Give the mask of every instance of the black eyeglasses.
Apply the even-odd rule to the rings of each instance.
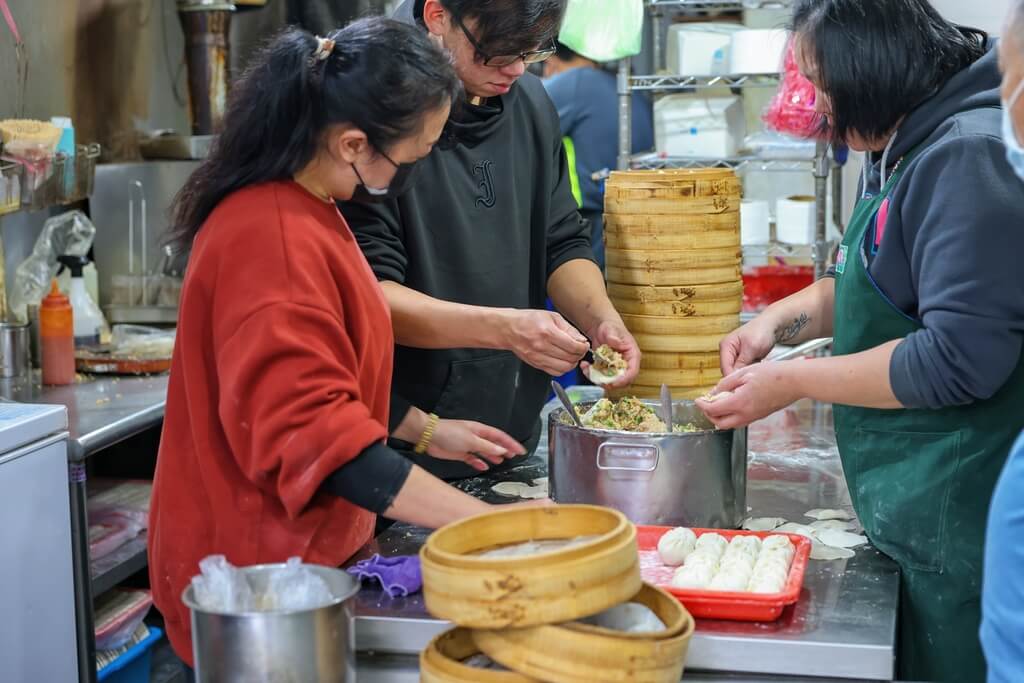
[[[528,65],[545,61],[557,50],[553,39],[549,48],[529,51],[513,55],[489,56],[467,28],[460,17],[453,15],[456,22],[477,53],[484,66],[500,68],[508,66],[520,60]]]

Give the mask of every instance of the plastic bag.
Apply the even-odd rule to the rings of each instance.
[[[14,287],[9,293],[10,312],[23,323],[27,321],[26,305],[40,303],[58,269],[58,257],[62,255],[87,256],[95,235],[95,227],[83,212],[76,210],[47,219],[30,255],[15,268]]]
[[[743,147],[762,159],[814,159],[816,152],[816,141],[805,138],[799,138],[786,134],[773,131],[762,131],[745,137]]]
[[[778,92],[769,105],[763,116],[765,123],[774,130],[804,138],[816,138],[823,137],[823,117],[814,110],[816,97],[814,85],[801,74],[797,66],[792,39],[786,51],[783,75]]]
[[[96,602],[95,615],[95,641],[97,650],[112,650],[122,647],[130,641],[135,631],[143,621],[153,603],[151,594],[144,590],[113,590],[98,598]]]
[[[591,0],[569,0],[558,39],[568,47],[582,56],[598,62],[611,61],[639,54],[641,50],[644,13],[643,0],[604,0],[598,3]]]
[[[299,557],[288,558],[287,567],[271,574],[265,593],[257,597],[258,608],[262,610],[296,610],[313,609],[327,605],[334,601],[334,597],[326,583],[322,578],[305,567]]]
[[[334,596],[324,580],[304,566],[299,557],[289,558],[286,566],[270,575],[263,590],[258,593],[254,591],[245,573],[229,563],[223,555],[205,557],[199,564],[202,574],[192,578],[192,585],[196,601],[202,609],[220,612],[235,613],[264,611],[314,609],[334,602]]]
[[[206,556],[199,564],[202,574],[193,578],[191,583],[197,603],[204,609],[213,611],[234,613],[255,611],[256,607],[256,599],[245,575],[227,561],[223,555]]]
[[[111,344],[111,348],[114,355],[142,359],[157,359],[170,358],[172,354],[176,336],[176,330],[168,330],[136,325],[116,325],[113,329]]]

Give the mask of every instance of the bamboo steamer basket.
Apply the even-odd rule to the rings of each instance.
[[[606,264],[620,268],[652,271],[672,271],[691,268],[704,268],[737,265],[742,263],[742,249],[737,246],[708,249],[668,250],[630,250],[606,249]]]
[[[735,265],[720,266],[711,268],[690,268],[649,270],[619,267],[610,265],[606,265],[606,278],[609,283],[638,286],[680,286],[733,283],[741,280],[741,266],[738,261]]]
[[[659,385],[663,383],[670,386],[699,388],[718,385],[722,378],[720,368],[711,368],[694,370],[690,369],[657,369],[641,368],[634,382],[646,386]]]
[[[741,184],[735,173],[727,169],[687,169],[672,171],[635,171],[613,172],[605,185],[605,214],[680,214],[689,215],[735,213],[739,211],[741,192]]]
[[[661,302],[643,303],[609,297],[618,313],[647,316],[674,317],[714,316],[740,313],[742,309],[742,301],[739,297],[732,300],[708,301]]]
[[[609,283],[607,289],[610,298],[622,301],[635,301],[641,303],[662,303],[724,301],[741,300],[743,292],[743,284],[741,280],[703,285],[675,286],[640,286]]]
[[[433,533],[420,551],[425,606],[432,615],[466,627],[486,629],[521,627],[569,621],[595,614],[622,602],[638,592],[641,584],[635,527],[619,511],[585,504],[552,507],[524,508],[492,512],[456,522]],[[567,539],[582,536],[597,536],[593,540],[567,548],[516,557],[480,558],[473,553],[532,540]]]
[[[640,368],[655,370],[660,369],[672,370],[695,369],[715,369],[720,368],[720,353],[716,351],[703,353],[670,353],[644,352],[641,357]]]
[[[604,237],[606,247],[610,249],[702,249],[726,247],[739,247],[741,243],[738,213],[697,216],[632,215],[605,214]]]
[[[611,399],[616,400],[626,397],[647,398],[652,399],[659,398],[661,393],[661,385],[655,386],[633,384],[621,389],[606,388],[606,392]],[[693,400],[706,395],[717,386],[713,384],[705,387],[684,387],[668,386],[674,401],[683,400]]]
[[[581,623],[539,626],[534,628],[499,631],[473,631],[472,636],[477,646],[492,659],[509,668],[551,683],[676,683],[681,679],[690,640],[695,627],[693,618],[677,600],[661,589],[646,584],[632,600],[647,606],[667,625],[663,631],[650,633],[629,633]]]
[[[539,683],[534,679],[515,672],[506,672],[483,669],[467,666],[461,661],[481,652],[474,642],[469,629],[455,628],[436,636],[420,654],[420,683]]]
[[[740,318],[738,314],[733,314],[718,316],[671,317],[659,316],[646,316],[623,314],[622,319],[626,326],[632,334],[644,333],[655,335],[681,335],[692,336],[715,335],[724,335],[738,328],[740,324]],[[640,349],[646,348],[641,344]]]
[[[687,354],[694,353],[704,354],[718,351],[720,342],[724,335],[720,333],[696,335],[692,334],[681,335],[663,334],[656,334],[641,332],[635,332],[631,331],[642,353],[683,353]]]

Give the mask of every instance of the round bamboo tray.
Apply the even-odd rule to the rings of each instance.
[[[671,271],[694,268],[705,268],[738,265],[742,263],[742,249],[734,246],[709,249],[671,250],[623,250],[611,248],[606,249],[606,263],[611,266],[627,269],[636,269],[656,272]]]
[[[623,314],[622,319],[626,326],[632,334],[643,333],[658,335],[700,336],[717,334],[721,336],[734,330],[740,326],[740,319],[738,314],[703,317],[672,317],[646,316]],[[641,351],[645,346],[641,345]]]
[[[688,268],[673,270],[650,270],[623,268],[610,265],[606,266],[606,279],[610,283],[639,286],[681,286],[731,283],[741,280],[741,267],[738,262],[736,265],[710,268]]]
[[[652,192],[643,193],[638,191],[631,193],[630,198],[619,198],[606,194],[604,206],[605,214],[646,215],[654,214],[675,215],[738,214],[741,200],[739,195],[726,195],[690,198],[678,197],[660,197]]]
[[[689,335],[655,334],[639,332],[632,332],[637,343],[643,353],[710,353],[718,351],[720,342],[725,335],[721,333],[700,335]]]
[[[466,659],[481,652],[474,642],[468,629],[457,628],[446,631],[434,638],[420,654],[420,683],[538,683],[537,680],[515,672],[503,672],[471,667],[461,663]]]
[[[625,300],[609,297],[618,312],[624,314],[671,317],[716,316],[740,313],[742,309],[742,300],[738,297],[733,300],[708,301],[706,302],[694,301],[640,303],[635,301]]]
[[[720,368],[720,353],[716,351],[705,353],[666,353],[646,352],[642,354],[640,368],[655,370],[663,369],[667,370],[702,369],[715,369]]]
[[[693,618],[677,600],[661,589],[646,584],[630,602],[642,603],[651,609],[667,627],[663,631],[648,633],[632,633],[579,623],[540,626],[534,628],[503,631],[473,631],[472,636],[477,646],[492,659],[509,668],[552,683],[678,683],[682,675],[689,644],[695,627]]]
[[[604,230],[604,244],[607,249],[638,250],[672,250],[705,249],[728,247],[741,247],[740,236],[738,232],[722,230],[691,235],[687,234],[679,235],[666,234],[642,235]]]
[[[664,384],[671,386],[698,388],[717,385],[722,380],[722,374],[718,367],[703,369],[649,369],[641,368],[634,382],[641,385],[650,386]]]
[[[607,291],[610,298],[621,301],[636,301],[640,303],[671,303],[693,301],[698,302],[742,300],[743,284],[740,279],[728,282],[703,285],[673,286],[642,286],[612,283],[607,284]]]
[[[605,185],[605,199],[638,199],[653,198],[679,200],[710,197],[727,197],[739,199],[742,192],[742,184],[735,172],[729,169],[680,169],[667,171],[628,171],[611,173]]]
[[[607,232],[637,236],[677,236],[692,235],[699,238],[713,233],[740,233],[740,217],[736,214],[678,215],[652,214],[640,213],[642,214],[605,214],[604,225]]]
[[[461,626],[488,629],[531,626],[568,621],[598,613],[631,597],[641,586],[635,528],[619,511],[589,505],[565,505],[553,507],[515,509],[488,513],[454,523],[434,532],[420,551],[425,606],[431,614]],[[474,553],[532,540],[565,539],[595,535],[593,540],[568,548],[516,557],[481,558]]]
[[[616,400],[626,397],[647,398],[660,398],[661,386],[651,386],[634,384],[621,389],[607,389],[606,392],[611,399]],[[699,388],[689,387],[677,387],[669,386],[673,400],[692,400],[704,396],[714,389],[716,385],[712,384],[708,386]]]

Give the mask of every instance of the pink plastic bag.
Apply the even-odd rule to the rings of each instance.
[[[151,594],[144,590],[124,590],[116,589],[101,596],[96,600],[95,615],[95,637],[97,650],[107,650],[116,649],[126,644],[143,621],[153,603]]]
[[[769,105],[763,116],[765,123],[774,130],[804,138],[820,138],[826,132],[823,127],[824,118],[814,110],[816,96],[813,84],[801,74],[796,62],[792,39],[787,48],[784,63],[784,71],[778,92]]]

